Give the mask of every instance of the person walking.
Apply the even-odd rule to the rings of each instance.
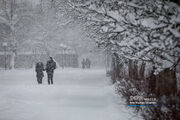
[[[42,84],[42,80],[44,76],[43,70],[44,72],[44,66],[42,62],[38,62],[37,64],[36,62],[36,67],[35,68],[37,80],[38,84]]]
[[[85,61],[86,62],[84,58],[81,63],[82,64],[82,68],[85,69],[85,63],[86,65]]]
[[[86,64],[86,66],[89,70],[91,66],[91,62],[87,57],[85,62]]]
[[[50,58],[49,56],[49,60],[47,62],[46,67],[46,71],[48,79],[48,84],[53,84],[53,77],[54,71],[56,68],[56,63],[51,56]]]

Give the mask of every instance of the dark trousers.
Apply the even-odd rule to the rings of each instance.
[[[38,84],[42,84],[42,77],[37,77],[37,80]]]
[[[48,84],[53,84],[53,73],[49,73],[47,74],[48,76]]]

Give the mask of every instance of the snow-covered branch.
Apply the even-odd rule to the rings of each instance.
[[[124,58],[134,59],[146,61],[150,61],[157,70],[160,71],[165,68],[169,68],[176,64],[178,59],[180,55],[180,49],[177,45],[180,37],[180,28],[179,23],[180,9],[178,5],[174,3],[165,0],[140,1],[142,0],[130,0],[132,1],[127,0],[111,1],[107,0],[101,1],[103,0],[77,0],[79,1],[73,0],[71,1],[69,0],[69,4],[75,9],[84,15],[88,21],[88,25],[96,27],[99,34],[105,34],[106,37],[97,41],[96,42],[105,47],[109,47],[113,49],[112,52],[117,54],[121,57]]]

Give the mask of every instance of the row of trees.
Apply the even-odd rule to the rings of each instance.
[[[77,10],[84,14],[90,25],[93,26],[97,33],[102,36],[101,39],[97,39],[98,46],[99,45],[110,51],[114,54],[117,54],[123,61],[128,59],[141,61],[151,63],[154,69],[155,69],[154,73],[157,74],[161,71],[167,68],[172,68],[176,66],[180,61],[179,44],[179,36],[180,38],[179,29],[180,29],[179,24],[180,20],[179,17],[179,5],[163,0],[153,0],[149,1],[135,0],[110,0],[87,0],[77,1],[73,0],[73,3],[71,0],[71,5]]]
[[[91,31],[90,35],[95,41],[99,47],[103,48],[106,52],[112,56],[112,64],[113,68],[111,72],[112,79],[114,83],[118,80],[121,84],[118,86],[118,90],[128,99],[131,95],[153,95],[157,97],[160,104],[169,104],[165,107],[171,112],[165,113],[160,107],[157,109],[149,109],[144,111],[150,111],[148,115],[143,115],[148,119],[178,119],[178,106],[177,92],[177,79],[176,75],[178,74],[176,70],[179,64],[180,60],[180,9],[179,5],[174,3],[179,1],[172,2],[168,0],[69,0],[70,6],[78,13],[83,16],[84,19],[87,23],[87,27],[88,31]],[[163,103],[161,102],[163,94],[169,96],[167,100],[166,98]],[[124,89],[120,89],[123,87],[120,85],[123,85]],[[170,96],[174,94],[174,97]]]
[[[66,44],[67,41],[62,39],[63,38],[61,33],[65,32],[63,30],[67,28],[71,25],[75,23],[73,13],[70,7],[68,7],[67,2],[64,1],[66,0],[57,1],[59,0],[39,0],[35,2],[27,0],[0,0],[0,24],[1,24],[5,25],[7,29],[0,28],[2,32],[0,32],[0,39],[3,35],[3,40],[1,38],[0,42],[4,41],[7,42],[11,43],[10,50],[12,52],[11,67],[14,68],[14,63],[16,55],[19,52],[27,52],[32,51],[32,52],[41,54],[42,53],[49,55],[55,52],[56,51],[63,51],[61,50],[65,48],[61,48],[60,44],[62,43]],[[7,33],[9,34],[3,34],[5,33],[3,32]]]
[[[11,51],[13,54],[11,61],[11,65],[13,69],[14,65],[14,60],[16,56],[16,53],[33,51],[35,53],[41,54],[41,53],[49,55],[69,48],[63,48],[60,44],[64,44],[70,47],[75,51],[81,55],[86,53],[90,51],[95,48],[93,43],[86,35],[84,31],[82,31],[83,22],[81,18],[82,16],[77,13],[70,5],[66,0],[38,0],[34,2],[30,0],[0,0],[0,24],[6,25],[7,29],[0,28],[0,38],[4,36],[4,41],[10,41],[11,45]],[[9,34],[3,34],[4,31]],[[2,42],[2,38],[0,41]]]

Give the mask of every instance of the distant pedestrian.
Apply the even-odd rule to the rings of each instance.
[[[56,63],[51,56],[47,62],[46,66],[46,70],[48,78],[48,84],[53,84],[53,77],[54,71],[56,68]]]
[[[91,62],[87,57],[85,62],[86,64],[86,66],[89,70],[91,66]]]
[[[84,58],[81,63],[82,64],[82,68],[85,69],[85,66],[86,62]]]
[[[42,62],[38,62],[37,64],[36,62],[36,67],[35,68],[37,80],[38,84],[42,84],[42,80],[44,76],[43,70],[44,72],[44,66]]]

